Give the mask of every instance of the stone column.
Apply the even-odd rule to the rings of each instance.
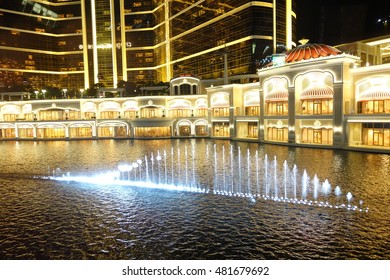
[[[260,88],[259,92],[260,96],[260,114],[258,126],[259,131],[258,132],[259,141],[262,142],[264,142],[265,137],[264,130],[264,117],[265,113],[264,98],[264,93],[261,80],[260,81]]]
[[[296,109],[295,91],[295,87],[289,87],[288,90],[288,138],[288,143],[295,143],[296,139],[295,138],[295,118],[296,112],[295,107]]]
[[[333,102],[333,146],[342,148],[341,147],[345,145],[344,128],[344,114],[343,110],[344,106],[343,101],[344,103],[343,96],[343,84],[341,83],[336,84],[336,82],[333,87],[334,92],[333,95],[334,95]]]

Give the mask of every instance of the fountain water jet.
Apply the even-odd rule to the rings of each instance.
[[[302,200],[306,201],[307,195],[307,190],[309,177],[308,176],[306,170],[304,170],[302,177]]]
[[[274,199],[277,200],[278,196],[278,176],[277,163],[276,156],[274,156],[273,164],[274,170],[273,169],[274,173]]]
[[[283,177],[284,193],[284,199],[287,199],[287,176],[288,170],[287,161],[285,160],[283,164]]]
[[[319,184],[319,180],[317,176],[317,175],[316,173],[313,179],[313,197],[315,202],[317,202],[318,198],[318,192]]]
[[[61,176],[56,170],[49,179],[64,181],[74,181],[98,184],[113,184],[181,191],[207,193],[211,192],[218,195],[224,195],[240,197],[246,197],[253,202],[258,198],[268,199],[272,197],[274,201],[290,203],[306,204],[326,207],[343,208],[351,210],[359,209],[363,212],[362,203],[360,203],[360,208],[352,205],[353,196],[351,192],[346,194],[347,206],[341,202],[341,187],[335,187],[333,199],[331,185],[326,178],[322,183],[316,173],[311,182],[306,170],[299,174],[298,167],[294,164],[290,172],[286,159],[280,167],[275,156],[271,162],[266,153],[262,159],[257,150],[253,158],[248,148],[246,158],[242,156],[240,146],[235,153],[232,145],[230,146],[229,159],[224,146],[220,148],[214,145],[213,156],[211,161],[207,151],[206,156],[206,161],[199,163],[207,173],[203,173],[196,163],[194,147],[189,155],[187,146],[184,147],[184,152],[178,147],[176,156],[172,147],[171,156],[167,156],[166,150],[158,151],[156,157],[152,152],[149,156],[145,155],[143,160],[138,159],[130,164],[120,163],[115,171],[93,176],[72,176],[68,173]],[[314,202],[308,199],[314,197]],[[217,154],[221,155],[219,160]]]

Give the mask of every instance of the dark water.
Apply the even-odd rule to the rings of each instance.
[[[216,195],[212,193],[196,193],[150,189],[113,185],[96,185],[81,183],[44,180],[33,176],[50,174],[55,167],[74,173],[90,174],[116,168],[120,162],[132,161],[158,151],[186,146],[195,150],[197,161],[201,162],[216,144],[219,160],[221,147],[232,145],[227,141],[191,140],[116,141],[110,140],[95,141],[21,142],[0,142],[0,259],[390,259],[390,155],[264,145],[249,143],[233,143],[235,150],[239,146],[243,153],[249,149],[253,156],[256,150],[262,155],[266,154],[271,158],[277,156],[279,162],[287,161],[290,166],[296,164],[301,173],[305,168],[310,177],[316,174],[323,180],[328,179],[333,187],[339,184],[344,194],[349,190],[370,209],[368,213],[263,200],[252,203],[246,198]],[[197,176],[203,172],[206,179],[213,171],[205,164],[197,167]]]

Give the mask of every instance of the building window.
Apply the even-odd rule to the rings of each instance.
[[[195,126],[195,132],[196,136],[206,136],[208,135],[207,130],[207,125],[203,124],[200,124]]]
[[[39,114],[39,119],[42,120],[65,120],[65,112],[62,110],[49,110],[45,111],[40,111]]]
[[[214,123],[213,124],[213,136],[220,137],[229,137],[230,135],[229,127],[229,123],[227,122],[216,122]]]
[[[333,129],[321,128],[303,128],[302,131],[301,137],[301,141],[302,143],[315,144],[325,144],[329,145],[333,144]]]
[[[259,116],[260,114],[260,106],[247,106],[249,107],[245,107],[245,115],[248,116]]]
[[[115,119],[119,117],[119,113],[116,111],[105,111],[100,113],[100,118],[103,119]]]
[[[157,107],[144,107],[146,108],[142,108],[140,112],[141,118],[158,118],[162,117],[162,111]]]
[[[138,137],[170,137],[171,135],[171,127],[135,127],[134,131],[135,135],[133,136]]]
[[[195,117],[206,117],[207,115],[207,113],[208,109],[206,108],[197,108],[195,111]]]
[[[37,137],[40,138],[65,138],[65,129],[61,127],[54,127],[52,128],[37,128]]]
[[[361,101],[357,103],[358,113],[361,114],[377,114],[390,113],[390,100],[373,100],[369,101]]]
[[[0,128],[0,139],[9,138],[13,138],[17,137],[15,135],[15,129],[13,128]]]
[[[190,125],[180,125],[179,128],[179,136],[190,136],[191,134],[191,129]]]
[[[288,131],[287,127],[269,127],[267,130],[267,140],[272,141],[276,141],[287,142],[288,140]]]
[[[374,146],[389,147],[390,145],[390,123],[363,123],[362,126],[363,145]]]
[[[191,93],[191,86],[188,84],[183,84],[181,85],[180,86],[180,95],[190,95]]]
[[[248,122],[248,138],[257,138],[258,136],[258,123],[256,122]]]
[[[212,111],[212,115],[215,116],[229,116],[229,108],[227,107],[223,107],[219,108],[213,108]]]
[[[180,109],[170,109],[168,113],[170,118],[183,117],[190,117],[191,115],[191,110],[189,109],[182,109],[178,108]]]
[[[3,116],[3,120],[6,121],[16,121],[17,115],[13,114],[4,114]]]
[[[266,105],[267,115],[288,115],[288,102],[286,101],[276,101],[274,102],[267,102]]]
[[[137,111],[133,110],[129,111],[124,111],[124,118],[127,119],[133,119],[137,117]]]
[[[33,132],[33,128],[19,128],[18,133],[19,138],[33,138],[34,136]]]
[[[304,115],[324,115],[333,114],[333,99],[311,99],[313,100],[307,99],[309,100],[302,100],[301,103],[301,114]]]
[[[90,127],[70,127],[69,130],[69,137],[72,138],[81,138],[92,137],[92,128]]]

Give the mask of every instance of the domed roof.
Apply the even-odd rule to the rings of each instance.
[[[300,45],[297,47],[286,52],[285,56],[285,62],[288,63],[293,62],[297,62],[303,60],[307,60],[313,58],[325,57],[328,56],[333,55],[337,55],[342,53],[341,51],[335,48],[328,45],[322,44],[303,44],[305,45]]]

